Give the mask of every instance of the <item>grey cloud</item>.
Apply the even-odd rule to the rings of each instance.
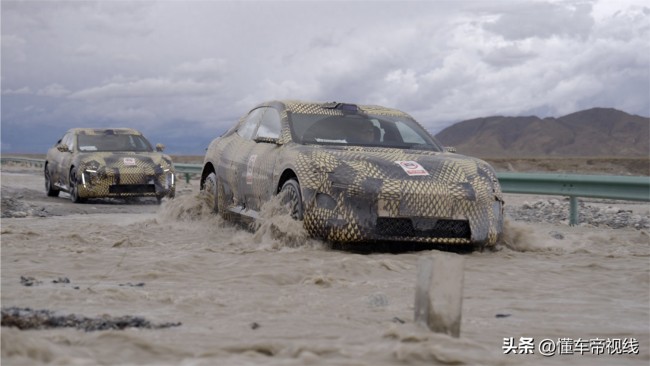
[[[205,58],[195,62],[186,62],[175,68],[174,72],[179,75],[193,78],[194,79],[210,80],[221,79],[226,72],[227,63],[225,59]]]
[[[608,16],[601,20],[602,25],[595,30],[594,35],[597,39],[612,40],[622,42],[628,42],[644,36],[646,40],[650,37],[650,7],[646,6],[642,7],[632,7],[624,11],[618,11],[614,14]],[[646,42],[645,47],[650,47]]]
[[[114,98],[143,98],[166,97],[182,96],[203,95],[215,92],[219,90],[219,85],[199,82],[192,80],[173,80],[162,78],[153,78],[151,79],[144,79],[122,82],[115,82],[100,86],[82,90],[68,95],[72,99],[91,99]]]
[[[81,23],[84,30],[94,32],[101,34],[108,34],[122,38],[139,37],[150,35],[153,31],[152,27],[145,21],[148,16],[153,3],[134,1],[123,1],[107,2],[103,1],[96,3],[95,7],[84,8],[84,21]]]
[[[94,45],[88,44],[87,43],[81,45],[74,50],[74,53],[79,56],[85,57],[89,57],[98,55],[100,53],[100,49],[99,45]]]
[[[537,56],[535,52],[524,50],[516,45],[507,45],[509,46],[498,47],[488,51],[483,58],[483,61],[495,67],[509,67],[523,63]]]
[[[24,94],[32,94],[32,92],[30,88],[28,87],[21,87],[23,88],[15,89],[6,89],[2,90],[2,94],[5,95]]]
[[[70,94],[70,91],[68,90],[63,86],[57,83],[46,86],[45,88],[41,89],[36,92],[37,95],[53,97],[61,97]]]
[[[508,2],[506,7],[502,8],[503,13],[499,15],[496,21],[485,23],[484,28],[500,35],[509,40],[519,40],[533,37],[548,38],[554,36],[587,37],[595,22],[591,16],[591,4],[585,3],[559,2],[555,3],[539,2],[513,4]]]
[[[594,2],[593,13],[589,4],[569,1],[509,1],[483,2],[392,2],[233,2],[211,1],[175,2],[2,2],[2,130],[26,123],[37,129],[44,125],[130,125],[144,130],[156,128],[172,129],[179,120],[186,127],[173,130],[180,140],[184,131],[215,137],[249,109],[263,100],[287,98],[380,104],[405,110],[432,129],[463,119],[497,114],[514,115],[536,111],[552,114],[597,106],[620,108],[631,113],[648,114],[650,99],[648,88],[650,64],[648,7],[627,8],[627,3]]]
[[[24,49],[26,42],[24,39],[18,36],[10,34],[2,34],[1,40],[2,54],[3,63],[7,60],[11,60],[18,63],[26,61],[26,57]]]

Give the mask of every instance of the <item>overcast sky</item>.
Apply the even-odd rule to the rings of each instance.
[[[1,1],[2,67],[1,74],[2,152],[44,152],[71,127],[135,127],[153,140],[167,145],[169,153],[202,153],[207,144],[256,104],[269,99],[294,99],[375,104],[403,109],[435,133],[458,121],[477,117],[533,115],[557,117],[592,107],[610,107],[646,117],[650,115],[650,8],[646,0],[542,1],[523,0],[473,1],[104,1]]]

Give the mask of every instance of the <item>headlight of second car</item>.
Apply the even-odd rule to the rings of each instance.
[[[167,189],[170,189],[174,187],[175,183],[175,175],[174,170],[172,164],[164,159],[163,159],[161,163],[159,165],[162,171],[165,178],[165,185]]]
[[[99,162],[92,160],[94,161],[87,162],[82,165],[85,172],[86,171],[95,173],[99,170],[100,166]]]
[[[81,178],[83,186],[86,187],[90,184],[94,184],[100,171],[101,165],[99,162],[93,160],[93,161],[86,162],[81,164]]]

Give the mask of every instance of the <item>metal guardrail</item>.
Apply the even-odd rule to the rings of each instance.
[[[195,174],[200,174],[202,171],[202,165],[198,164],[176,164],[175,162],[174,167],[178,175],[180,173],[184,174],[185,179],[186,183],[189,183],[192,175]]]
[[[650,177],[642,176],[616,176],[594,175],[533,173],[497,173],[503,191],[510,193],[524,193],[601,198],[641,201],[650,201]]]
[[[0,161],[2,165],[9,162],[22,164],[35,167],[43,167],[45,162],[45,160],[41,159],[25,158],[21,157],[0,157]]]
[[[570,200],[570,209],[569,222],[572,226],[578,224],[578,197],[603,198],[621,200],[650,201],[650,177],[642,176],[615,176],[593,175],[559,174],[525,173],[496,173],[504,193],[518,193],[552,195],[568,196]]]
[[[576,225],[578,221],[578,197],[601,198],[619,200],[650,201],[650,177],[644,176],[615,176],[593,175],[530,173],[518,173],[504,172],[497,174],[503,193],[510,193],[535,194],[566,196],[570,197],[570,225]],[[202,172],[202,164],[174,164],[177,173],[183,173],[188,184],[192,176]],[[34,159],[18,157],[1,157],[1,163],[11,162],[27,164],[31,166],[43,167],[44,159]]]

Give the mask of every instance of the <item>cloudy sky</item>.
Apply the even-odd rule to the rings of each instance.
[[[2,52],[1,77],[1,152],[44,152],[70,127],[135,127],[154,141],[166,144],[170,154],[202,154],[209,142],[260,101],[282,98],[376,104],[398,108],[411,114],[434,133],[460,120],[493,115],[555,117],[594,107],[610,107],[646,117],[650,115],[650,8],[646,0],[540,1],[528,0],[462,1],[154,1],[1,1]]]

